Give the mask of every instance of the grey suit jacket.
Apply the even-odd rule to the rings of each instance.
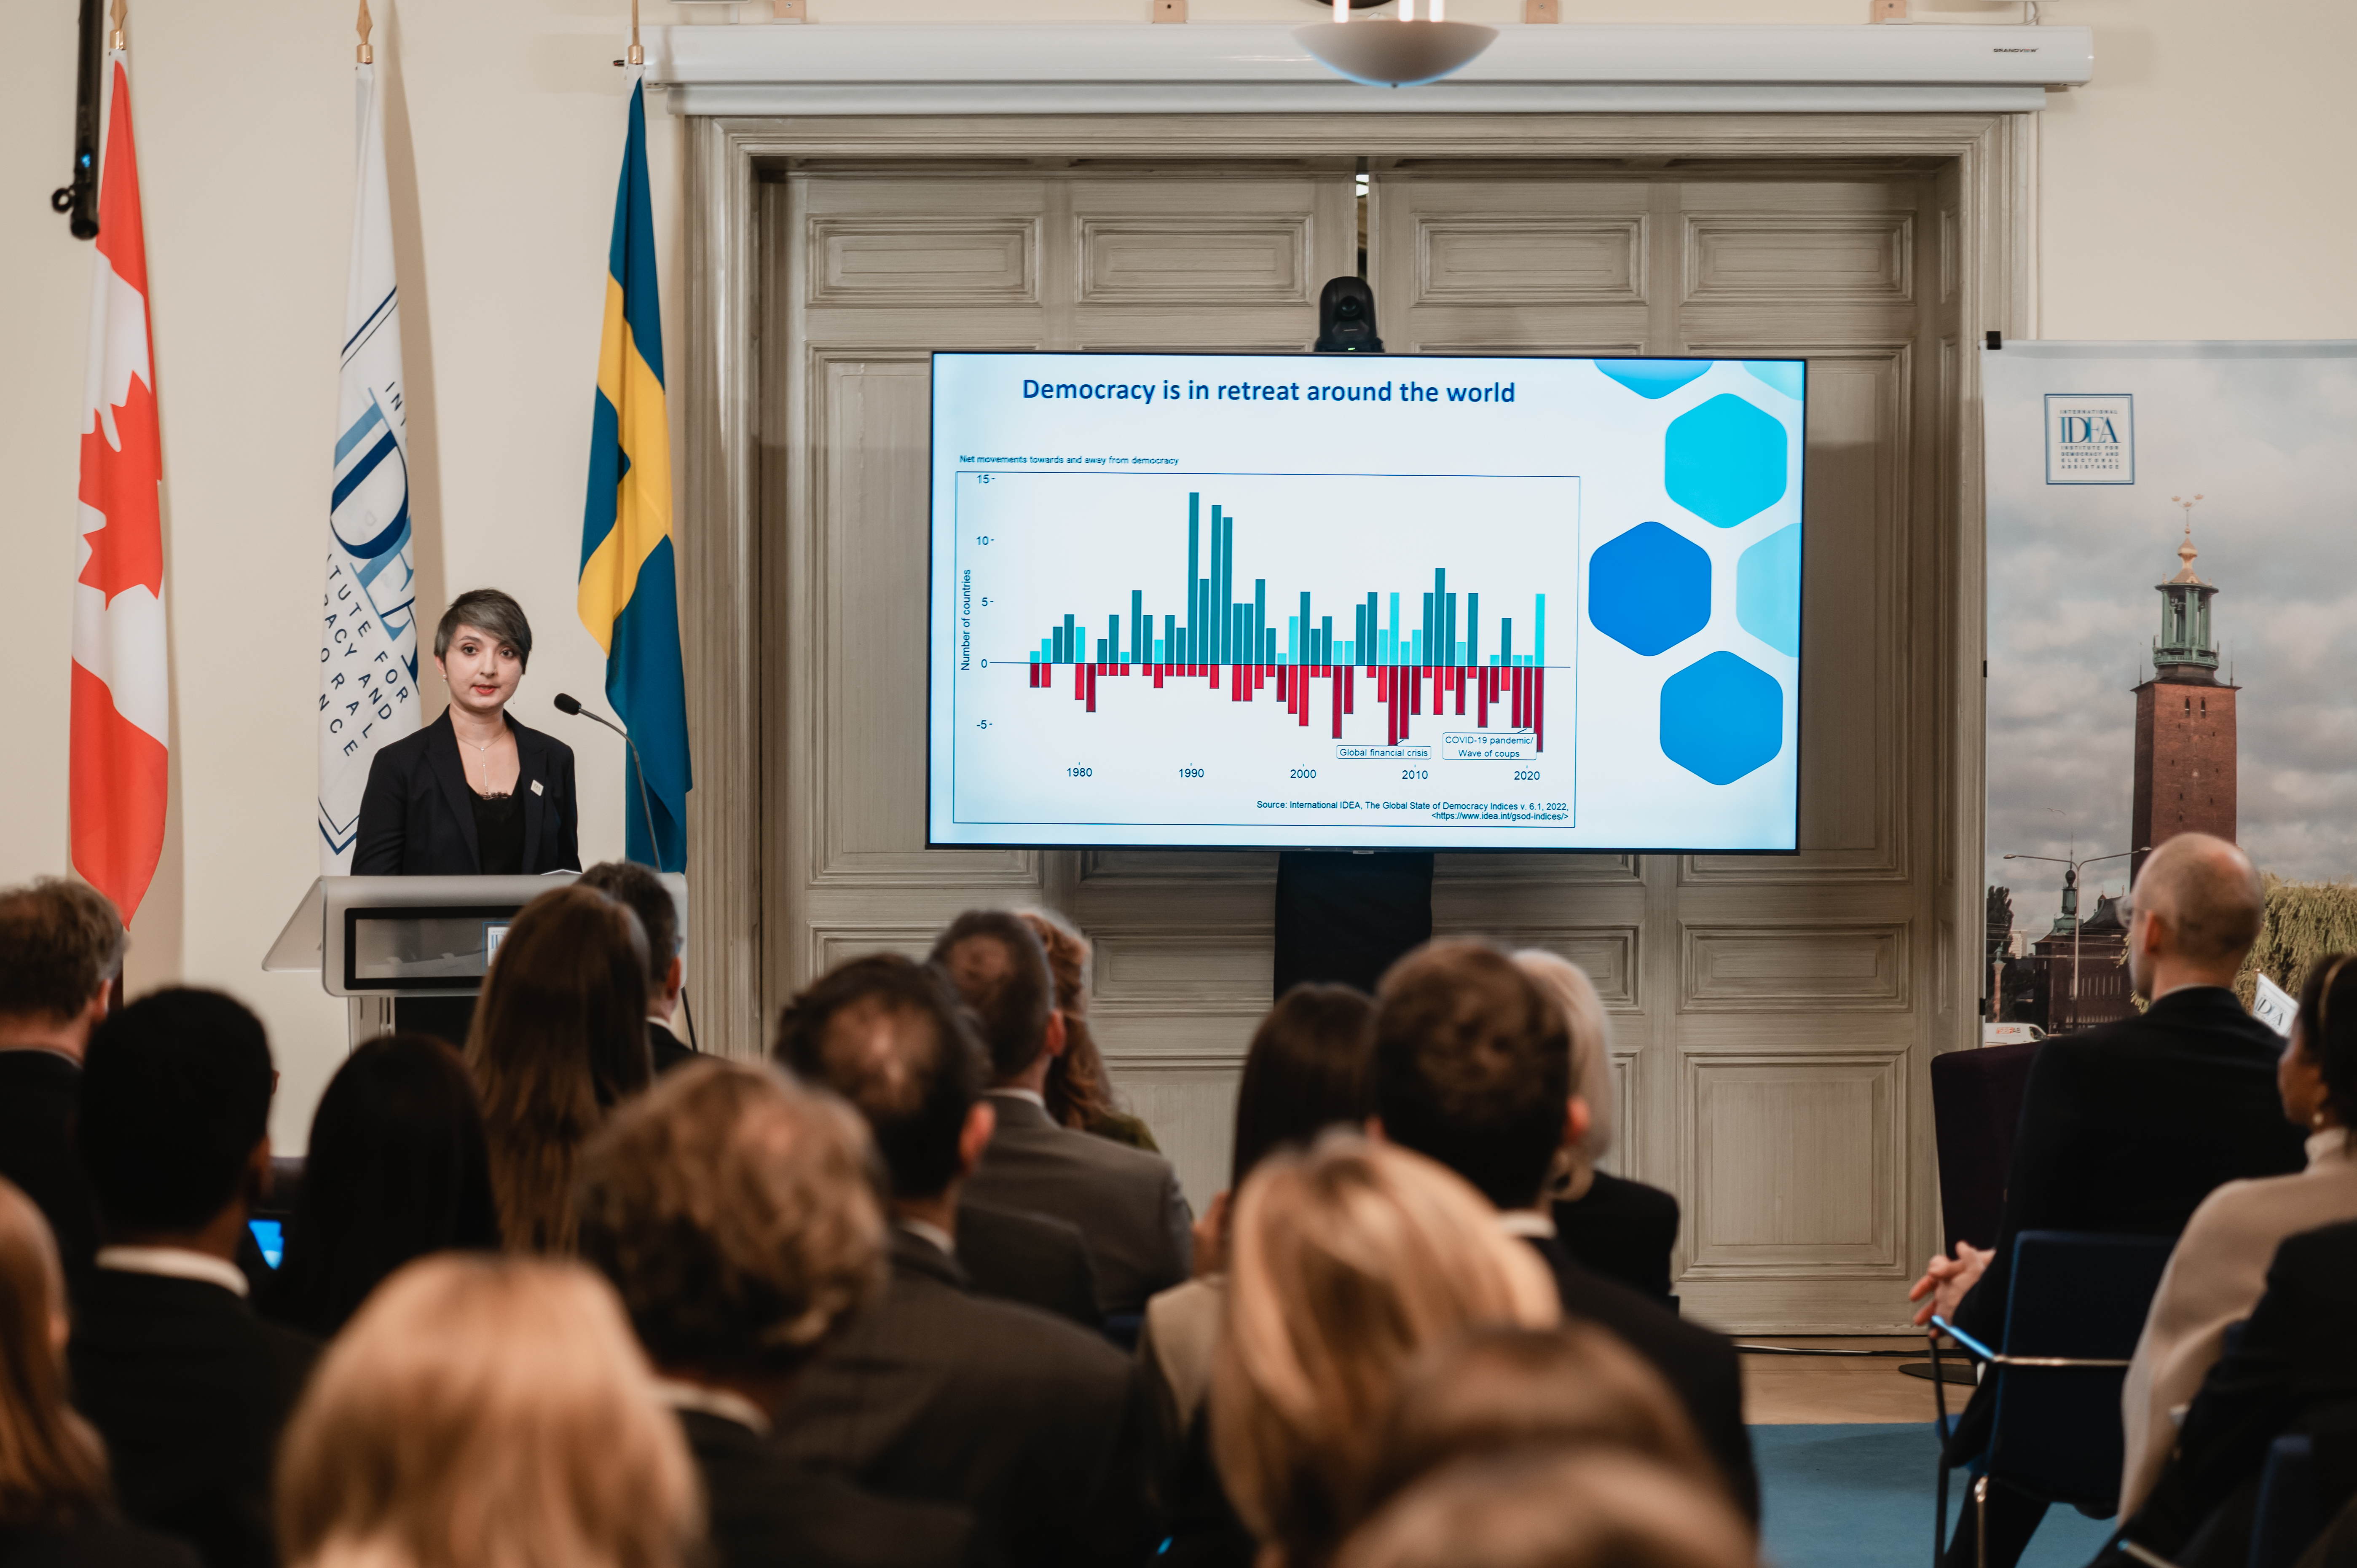
[[[998,1126],[979,1166],[962,1189],[965,1200],[986,1207],[1040,1214],[1076,1225],[1087,1242],[1095,1269],[1101,1306],[1107,1316],[1143,1313],[1147,1298],[1190,1277],[1192,1217],[1168,1160],[1110,1140],[1061,1127],[1040,1107],[1011,1094],[992,1094]]]

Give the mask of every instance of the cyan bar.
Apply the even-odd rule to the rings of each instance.
[[[1537,594],[1535,597],[1535,610],[1533,640],[1532,660],[1534,666],[1544,663],[1546,604],[1544,594]]]
[[[1286,663],[1300,662],[1300,651],[1299,639],[1301,621],[1298,616],[1291,616],[1287,618],[1286,631]]]
[[[1409,661],[1412,666],[1422,667],[1425,662],[1424,653],[1425,635],[1421,630],[1412,633],[1411,657]]]

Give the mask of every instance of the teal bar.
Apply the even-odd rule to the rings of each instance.
[[[1389,596],[1389,626],[1385,639],[1386,662],[1395,665],[1400,662],[1399,655],[1401,643],[1401,612],[1400,595],[1395,592]]]

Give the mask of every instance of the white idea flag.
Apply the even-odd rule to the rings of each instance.
[[[418,728],[418,643],[398,303],[383,141],[384,107],[372,63],[357,66],[358,171],[322,619],[317,824],[323,873],[340,874],[350,868],[361,803],[375,753]]]

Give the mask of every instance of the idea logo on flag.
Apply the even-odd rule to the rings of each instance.
[[[2050,485],[2132,485],[2135,481],[2133,394],[2049,394],[2044,398],[2047,483]]]

